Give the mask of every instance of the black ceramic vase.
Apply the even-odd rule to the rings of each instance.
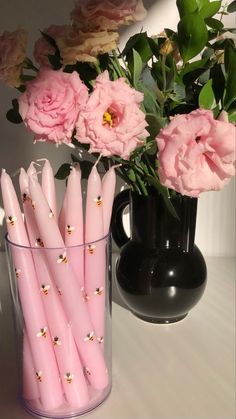
[[[126,189],[115,197],[112,224],[112,231],[114,240],[121,249],[116,265],[116,276],[118,288],[123,299],[131,311],[138,317],[146,321],[156,323],[172,323],[183,319],[197,303],[203,294],[206,284],[206,264],[200,251],[194,243],[197,208],[197,199],[179,195],[170,199],[179,217],[174,217],[169,211],[161,196],[140,196]],[[122,217],[123,209],[130,204],[130,223],[131,239],[127,237],[123,226]]]

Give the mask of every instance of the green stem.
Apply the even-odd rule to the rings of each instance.
[[[140,186],[141,190],[145,196],[148,196],[148,192],[145,185],[140,176],[136,173],[136,178]]]
[[[99,65],[99,62],[97,61],[93,63],[94,66],[98,74],[101,74],[102,73],[101,69]]]
[[[113,52],[114,60],[119,71],[121,77],[122,77],[126,78],[126,74],[124,70],[120,64],[120,63],[116,50],[111,51]]]
[[[131,79],[131,74],[126,62],[123,55],[122,54],[119,48],[117,49],[120,56],[122,60],[123,64],[130,79]]]

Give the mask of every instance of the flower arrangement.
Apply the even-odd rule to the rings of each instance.
[[[170,209],[173,210],[168,198],[176,193],[196,197],[204,191],[221,189],[235,174],[236,85],[234,80],[236,69],[235,29],[225,27],[222,21],[223,15],[236,11],[236,1],[225,7],[221,1],[199,0],[176,0],[180,18],[176,30],[165,29],[158,35],[150,37],[146,32],[137,33],[129,39],[123,51],[118,49],[120,27],[144,19],[146,12],[141,0],[122,1],[112,0],[77,0],[71,15],[71,25],[63,26],[52,25],[41,33],[41,38],[36,41],[34,51],[35,65],[26,55],[26,32],[20,29],[12,33],[4,32],[0,37],[0,79],[10,86],[15,87],[21,92],[18,98],[12,101],[12,108],[6,116],[12,122],[19,123],[23,121],[27,128],[33,132],[35,141],[46,141],[58,145],[64,143],[76,149],[72,156],[73,163],[79,161],[85,173],[90,164],[85,158],[87,151],[96,159],[100,156],[100,165],[106,168],[112,163],[118,164],[117,172],[136,193],[145,195],[161,193]],[[57,177],[61,179],[66,178],[70,171],[70,163],[66,163],[58,170]]]

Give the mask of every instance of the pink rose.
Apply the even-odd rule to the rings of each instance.
[[[76,26],[86,31],[109,30],[116,30],[122,25],[127,25],[133,22],[143,20],[146,15],[146,11],[141,0],[125,0],[121,1],[117,0],[77,0],[75,7],[71,14],[71,18]]]
[[[55,53],[55,49],[43,36],[37,40],[34,47],[34,57],[37,63],[41,66],[50,66],[49,60],[48,59],[48,55],[54,55]],[[57,39],[64,36],[65,32],[68,30],[68,26],[51,25],[51,26],[43,31],[43,32],[47,34],[57,42]]]
[[[54,71],[44,67],[39,73],[37,78],[27,84],[27,90],[19,98],[19,111],[26,126],[35,133],[35,140],[47,141],[59,144],[71,142],[71,137],[75,127],[75,123],[78,118],[80,111],[85,107],[88,97],[88,92],[86,87],[81,80],[77,72],[70,74],[65,73],[61,71]]]
[[[159,151],[159,176],[162,184],[179,192],[183,195],[198,197],[200,192],[221,189],[235,173],[235,146],[236,130],[233,124],[227,122],[225,113],[221,115],[221,120],[215,120],[211,111],[202,109],[198,109],[188,114],[178,115],[172,118],[168,126],[162,130],[156,139]]]
[[[110,81],[107,70],[97,78],[94,90],[89,99],[85,110],[80,113],[76,126],[76,137],[80,143],[90,143],[90,152],[98,152],[105,156],[117,155],[124,159],[128,159],[133,150],[144,143],[144,139],[149,135],[145,128],[147,125],[144,114],[140,109],[140,105],[143,99],[143,95],[134,89],[129,87],[125,80],[121,78],[115,81]]]
[[[20,29],[12,32],[5,31],[0,37],[0,80],[2,80],[8,85],[12,87],[19,87],[21,84],[21,80],[20,80],[22,72],[23,64],[26,57],[27,31]]]
[[[57,43],[60,53],[62,60],[64,66],[76,64],[77,61],[82,62],[97,62],[97,55],[107,53],[117,48],[118,34],[114,32],[109,31],[89,32],[84,32],[74,27],[70,27],[65,33],[63,37],[57,39]]]

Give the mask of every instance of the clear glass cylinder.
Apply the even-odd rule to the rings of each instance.
[[[59,248],[45,248],[39,240],[34,247],[20,246],[10,241],[7,236],[5,241],[7,254],[11,293],[14,315],[18,365],[19,369],[19,398],[22,405],[27,412],[39,417],[64,419],[79,416],[92,410],[102,403],[110,393],[112,384],[111,321],[111,241],[109,235],[94,242],[78,246]]]

